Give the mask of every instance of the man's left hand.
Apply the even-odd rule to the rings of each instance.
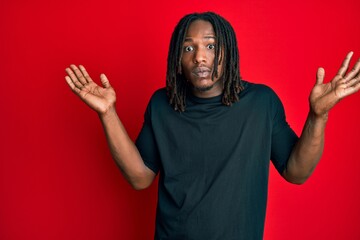
[[[343,62],[336,76],[328,83],[323,83],[325,72],[324,68],[319,68],[317,72],[316,83],[312,90],[309,98],[311,111],[317,117],[323,117],[327,120],[328,111],[333,107],[342,99],[356,92],[360,89],[360,57],[354,66],[352,70],[348,72],[349,64],[353,54],[353,52],[349,52]]]

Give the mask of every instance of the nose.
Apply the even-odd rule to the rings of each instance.
[[[195,62],[193,63],[197,63],[206,62],[206,50],[202,48],[198,48],[195,52],[193,61]]]

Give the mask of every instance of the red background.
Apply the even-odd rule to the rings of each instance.
[[[315,81],[316,69],[320,66],[325,68],[328,82],[336,72],[347,52],[353,49],[355,58],[360,58],[359,0],[328,1],[310,0],[296,1],[252,0],[190,1],[117,1],[113,0],[91,1],[0,0],[0,49],[1,109],[0,180],[0,239],[153,239],[157,184],[142,192],[133,191],[125,181],[111,159],[97,115],[86,107],[70,90],[64,80],[64,69],[70,64],[83,64],[97,82],[100,73],[105,72],[117,91],[118,100],[117,105],[118,112],[131,137],[135,139],[140,129],[144,110],[153,91],[165,84],[166,59],[169,39],[175,25],[184,14],[196,11],[216,11],[231,22],[236,31],[240,47],[242,76],[247,80],[264,83],[272,87],[284,102],[288,120],[296,132],[300,133],[308,111],[307,97]],[[312,177],[302,186],[287,184],[271,167],[268,206],[264,239],[360,239],[359,143],[360,121],[359,107],[360,93],[342,101],[331,113],[326,132],[326,143],[324,155]]]

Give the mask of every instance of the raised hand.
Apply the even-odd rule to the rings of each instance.
[[[96,84],[91,78],[84,67],[80,64],[79,67],[71,64],[70,68],[66,68],[65,72],[69,75],[65,77],[67,83],[75,94],[81,98],[84,102],[99,114],[103,114],[107,112],[111,108],[115,106],[116,99],[116,95],[114,90],[111,86],[105,74],[101,74],[100,77],[103,87]]]
[[[103,87],[98,86],[91,78],[83,66],[76,67],[75,65],[71,65],[70,68],[66,68],[66,73],[69,75],[65,77],[67,83],[75,94],[79,96],[82,100],[99,114],[108,142],[111,154],[127,180],[135,189],[143,189],[149,186],[153,181],[156,175],[156,174],[145,165],[136,147],[128,135],[115,110],[116,95],[108,80],[103,73],[100,77]]]
[[[356,92],[360,89],[360,57],[354,66],[352,70],[348,72],[349,65],[353,52],[347,53],[347,55],[336,75],[331,82],[325,84],[323,83],[325,72],[323,68],[319,68],[317,72],[316,84],[312,90],[309,98],[311,111],[317,116],[322,117],[327,117],[329,110],[333,107],[342,99]]]

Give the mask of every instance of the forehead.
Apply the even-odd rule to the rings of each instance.
[[[194,37],[199,35],[206,36],[215,36],[215,33],[212,25],[210,22],[203,20],[194,20],[189,26],[186,33],[186,37]]]

